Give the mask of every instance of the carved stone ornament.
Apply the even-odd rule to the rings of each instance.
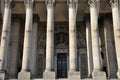
[[[78,0],[68,0],[67,3],[68,4],[70,8],[76,8],[76,6],[78,2]]]
[[[11,8],[11,6],[12,0],[1,0],[1,2],[5,7],[6,8]]]
[[[98,5],[97,0],[89,0],[88,3],[90,6],[91,7],[97,7],[97,3]]]
[[[111,7],[118,7],[119,5],[119,1],[117,0],[110,0]]]
[[[33,8],[33,6],[34,0],[24,0],[24,5],[25,3],[26,8]]]
[[[48,8],[50,8],[54,6],[55,0],[46,0],[47,9]]]

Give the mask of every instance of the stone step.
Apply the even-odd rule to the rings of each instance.
[[[69,80],[67,78],[55,79],[55,80]],[[44,79],[36,78],[36,79],[31,79],[31,80],[43,80]],[[81,80],[93,80],[92,78],[90,79],[90,78],[89,79],[87,78],[86,79],[81,79]],[[106,80],[118,80],[118,79],[106,79]],[[18,79],[8,79],[8,80],[18,80]],[[94,79],[95,80],[95,79]],[[98,80],[98,79],[97,80]]]

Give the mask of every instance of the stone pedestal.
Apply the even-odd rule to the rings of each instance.
[[[71,80],[79,80],[81,78],[80,73],[79,71],[69,71],[68,74],[68,79]]]
[[[22,72],[19,72],[18,76],[18,80],[30,80],[31,76],[31,73],[26,71],[27,72],[24,71],[25,72],[20,71]]]
[[[43,74],[43,79],[46,80],[55,80],[55,72],[53,71],[45,71]]]
[[[5,80],[5,72],[0,72],[0,80]]]
[[[98,80],[106,80],[106,76],[105,72],[99,71],[93,71],[92,74],[93,79]]]

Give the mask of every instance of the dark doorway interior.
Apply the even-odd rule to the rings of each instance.
[[[61,53],[57,54],[57,78],[67,78],[67,54],[65,53]]]

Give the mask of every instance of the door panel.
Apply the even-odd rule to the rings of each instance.
[[[57,78],[67,78],[67,55],[62,53],[59,53],[57,56]]]

